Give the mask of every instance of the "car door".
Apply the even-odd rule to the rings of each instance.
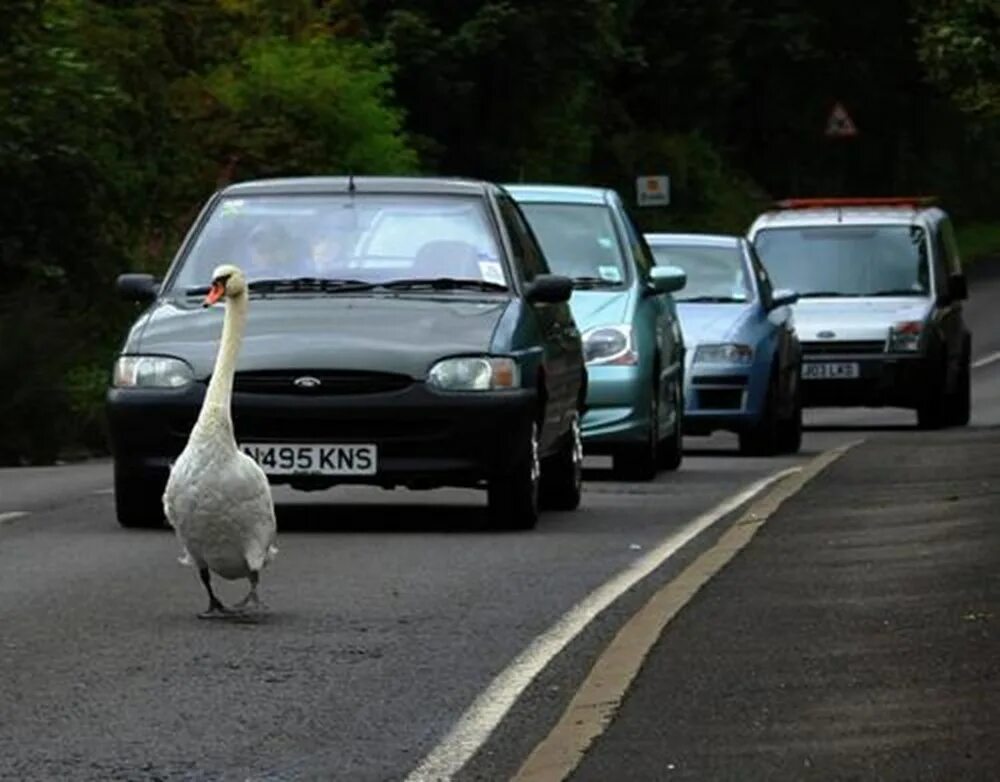
[[[580,335],[567,302],[555,303],[529,303],[538,321],[544,342],[544,365],[547,396],[544,424],[540,444],[543,452],[554,448],[568,428],[572,413],[576,412],[582,395],[583,369],[583,356]],[[539,275],[549,273],[543,254],[528,224],[514,201],[507,195],[501,194],[497,196],[499,210],[509,236],[512,252],[526,284]]]

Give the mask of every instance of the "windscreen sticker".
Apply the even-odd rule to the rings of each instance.
[[[221,213],[225,216],[238,214],[242,211],[245,201],[241,199],[228,199],[224,201],[223,200]]]
[[[506,284],[501,266],[497,261],[478,261],[481,276],[484,281],[502,285]]]
[[[606,249],[611,249],[613,246],[613,241],[610,237],[602,236],[598,238],[598,244],[602,247]]]
[[[598,272],[601,279],[611,282],[621,282],[621,271],[617,266],[602,265],[598,267]]]

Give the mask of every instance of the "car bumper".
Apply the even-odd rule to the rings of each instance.
[[[713,365],[698,365],[690,370],[685,397],[684,432],[691,435],[707,435],[718,430],[741,431],[755,424],[760,418],[769,380],[769,364],[764,364],[759,368],[743,365],[717,364]]]
[[[801,384],[803,404],[808,407],[856,406],[873,407],[889,406],[894,407],[916,408],[926,394],[927,384],[931,378],[930,362],[924,356],[908,354],[854,355],[825,354],[820,357],[804,356],[803,369],[810,363],[845,363],[858,365],[858,378],[810,379],[804,375]]]
[[[476,486],[490,476],[507,471],[519,452],[518,442],[537,415],[537,397],[533,390],[455,394],[437,393],[418,382],[400,392],[349,397],[234,394],[232,408],[237,442],[301,444],[374,444],[377,448],[376,475],[316,475],[270,476],[271,482],[308,489],[348,483],[429,488],[437,486]],[[183,450],[204,396],[205,386],[198,385],[182,390],[111,389],[106,399],[111,447],[118,469],[151,477],[165,477],[172,461]]]
[[[585,413],[581,423],[585,451],[595,454],[609,453],[618,445],[645,441],[648,435],[651,382],[647,380],[640,367],[593,366],[588,368],[588,388]]]

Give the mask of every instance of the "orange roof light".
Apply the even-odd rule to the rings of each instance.
[[[914,208],[930,206],[937,202],[937,196],[899,196],[897,197],[844,197],[822,198],[795,198],[785,199],[777,202],[777,208],[786,209],[829,208],[867,206],[909,206]]]

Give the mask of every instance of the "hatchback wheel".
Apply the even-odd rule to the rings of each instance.
[[[165,488],[165,480],[158,480],[145,475],[141,472],[129,472],[120,468],[116,461],[114,473],[114,490],[117,520],[123,528],[161,528],[165,526],[162,498]]]
[[[491,478],[488,484],[488,511],[491,522],[494,526],[510,529],[532,529],[537,525],[539,508],[539,489],[541,469],[539,453],[538,423],[532,422],[530,429],[520,444],[518,458],[510,471],[505,474]]]
[[[679,468],[683,459],[683,420],[684,400],[681,382],[677,381],[674,385],[671,398],[674,409],[675,422],[670,435],[660,443],[658,456],[660,468],[672,471]]]
[[[613,470],[621,479],[633,481],[649,481],[655,478],[658,464],[659,412],[659,401],[658,394],[655,389],[651,395],[648,432],[643,442],[621,446],[613,456]]]
[[[778,449],[779,434],[777,373],[773,372],[766,394],[763,411],[759,421],[751,427],[739,433],[739,450],[743,455],[766,456],[772,456]]]
[[[582,493],[583,447],[579,413],[574,413],[571,425],[558,452],[544,461],[542,465],[540,493],[540,501],[543,507],[558,510],[575,510],[579,505]]]

